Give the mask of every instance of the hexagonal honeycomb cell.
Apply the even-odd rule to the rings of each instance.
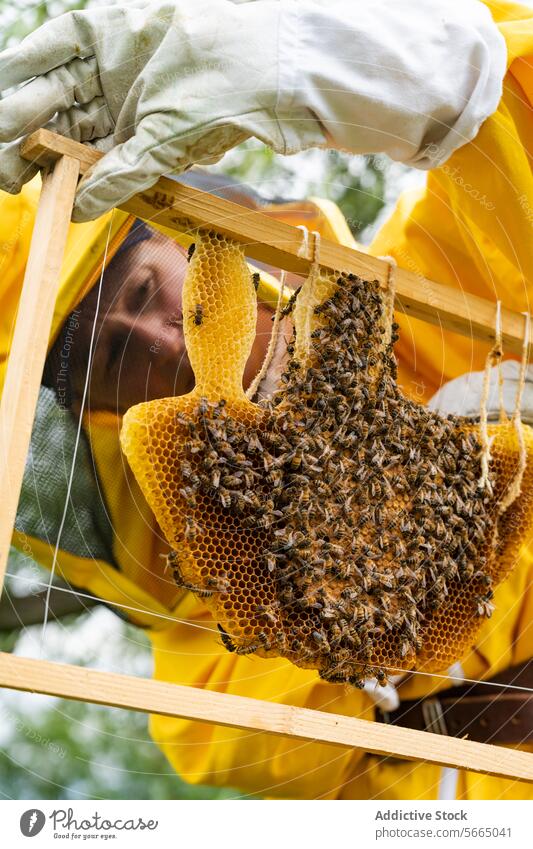
[[[222,643],[231,652],[285,657],[299,666],[316,669],[325,680],[359,685],[369,674],[385,681],[388,670],[406,669],[443,670],[463,655],[491,610],[492,589],[512,570],[521,544],[531,530],[533,511],[533,431],[520,424],[527,459],[519,497],[503,509],[519,472],[520,443],[515,422],[489,426],[492,441],[489,486],[480,486],[482,449],[479,424],[456,416],[443,417],[408,400],[397,386],[393,346],[397,336],[392,317],[392,297],[376,283],[340,273],[311,273],[294,303],[294,337],[287,346],[286,368],[278,390],[270,401],[254,404],[244,396],[241,377],[255,335],[256,292],[241,247],[214,233],[204,233],[196,244],[183,294],[186,343],[197,383],[187,396],[138,404],[125,415],[121,439],[126,456],[171,548],[169,562],[180,585],[203,598],[217,622]]]

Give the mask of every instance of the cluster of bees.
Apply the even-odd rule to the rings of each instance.
[[[192,546],[205,533],[198,504],[208,500],[230,524],[257,539],[254,573],[246,575],[246,617],[235,614],[240,576],[238,557],[215,565],[208,576],[194,583],[184,580],[176,552],[170,558],[178,582],[212,602],[223,644],[229,651],[285,656],[299,665],[318,669],[323,680],[359,685],[369,675],[385,681],[385,666],[412,666],[424,643],[424,630],[434,614],[460,586],[476,585],[476,614],[490,616],[492,589],[487,564],[488,540],[495,532],[494,512],[488,491],[479,487],[481,446],[474,430],[466,428],[460,417],[442,417],[408,400],[399,389],[393,351],[397,327],[388,320],[379,284],[342,274],[329,298],[315,306],[308,358],[298,360],[296,340],[288,342],[286,367],[278,392],[262,405],[262,413],[255,426],[239,420],[222,398],[215,403],[203,398],[193,415],[180,417],[189,437],[181,464],[182,487],[180,496],[187,507],[183,537]]]

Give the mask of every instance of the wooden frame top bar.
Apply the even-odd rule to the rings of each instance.
[[[304,236],[301,230],[288,224],[274,220],[267,215],[179,183],[168,178],[161,178],[157,184],[120,204],[120,208],[143,219],[177,231],[199,228],[215,230],[244,245],[247,257],[304,275],[308,272],[312,258],[300,256]],[[495,341],[496,304],[485,299],[433,281],[398,267],[395,277],[397,310],[448,330],[491,344]],[[47,167],[64,155],[79,159],[80,173],[84,173],[101,158],[102,153],[43,129],[29,136],[22,145],[21,153],[27,159]],[[320,265],[330,270],[352,272],[366,279],[377,279],[383,286],[387,285],[390,267],[387,262],[364,253],[323,239],[320,248]],[[525,316],[502,307],[502,336],[505,353],[521,355],[525,328]],[[533,352],[533,332],[530,333],[529,357]]]
[[[360,748],[375,754],[425,762],[526,781],[533,782],[533,755],[512,749],[452,738],[432,733],[372,722],[352,717],[179,685],[40,660],[27,659],[0,652],[0,686],[98,704],[188,719],[340,746],[346,748]]]

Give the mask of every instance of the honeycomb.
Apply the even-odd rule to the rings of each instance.
[[[230,652],[285,657],[301,667],[316,669],[324,680],[360,685],[369,674],[386,681],[387,670],[410,669],[443,670],[464,654],[492,609],[493,588],[510,572],[533,521],[533,431],[521,424],[527,459],[520,495],[505,510],[502,506],[518,475],[520,447],[516,425],[511,421],[489,426],[491,457],[488,486],[480,487],[482,450],[479,424],[456,416],[443,417],[408,400],[397,385],[393,347],[397,328],[392,319],[392,297],[375,282],[342,273],[312,273],[293,302],[294,337],[288,342],[286,367],[278,390],[270,400],[255,404],[245,397],[241,381],[256,329],[256,291],[241,248],[214,233],[203,234],[196,244],[183,293],[184,333],[197,384],[189,395],[140,404],[127,411],[120,439],[129,463],[171,547],[168,561],[179,585],[203,598],[217,622],[221,642]]]

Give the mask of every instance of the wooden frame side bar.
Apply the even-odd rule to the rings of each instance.
[[[60,274],[80,168],[78,159],[65,156],[60,159],[44,177],[22,289],[0,405],[0,596],[2,591],[9,550],[32,428],[59,284]]]
[[[303,235],[296,227],[274,220],[267,215],[162,177],[156,185],[120,204],[120,208],[145,220],[155,222],[172,230],[211,228],[245,245],[247,257],[305,275],[309,269],[312,257],[300,257]],[[433,281],[399,267],[396,273],[396,309],[413,317],[486,343],[493,343],[495,338],[496,304],[485,299]],[[85,172],[101,158],[102,154],[78,143],[44,130],[40,130],[26,138],[21,150],[24,158],[48,166],[59,157],[66,155],[79,158],[81,174]],[[323,239],[320,250],[320,264],[330,270],[352,272],[366,279],[378,279],[383,286],[388,285],[389,263],[364,253]],[[524,315],[502,308],[502,333],[504,348],[507,353],[521,354],[525,329]],[[533,355],[533,331],[531,339],[529,356]]]
[[[352,748],[360,748],[375,754],[425,762],[509,778],[533,782],[533,754],[439,735],[305,708],[291,706],[124,675],[91,670],[75,666],[25,658],[0,653],[0,687],[61,697],[69,699],[199,721]]]

